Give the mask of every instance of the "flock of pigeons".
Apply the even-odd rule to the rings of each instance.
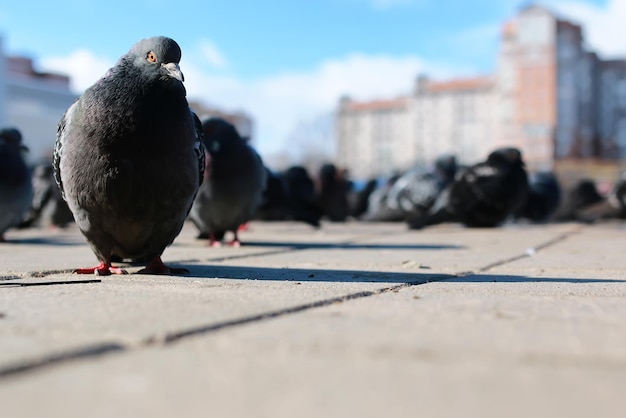
[[[338,222],[351,218],[366,221],[403,221],[413,230],[444,222],[458,222],[471,227],[495,227],[510,219],[543,222],[553,220],[594,221],[601,218],[626,216],[626,175],[622,175],[609,197],[601,196],[592,181],[582,181],[571,190],[563,192],[555,176],[549,173],[527,174],[521,153],[515,148],[497,148],[484,161],[469,167],[459,167],[454,156],[445,155],[437,159],[432,170],[413,170],[390,179],[380,187],[376,178],[357,191],[344,172],[332,164],[323,165],[315,179],[302,166],[295,166],[281,173],[271,171],[231,124],[220,118],[211,118],[201,121],[189,107],[180,66],[181,50],[176,42],[166,36],[140,40],[109,71],[70,106],[59,123],[53,161],[36,167],[31,174],[21,155],[25,149],[20,132],[13,128],[0,129],[0,241],[7,229],[15,226],[52,225],[62,226],[75,221],[100,262],[94,267],[77,269],[76,273],[123,274],[126,270],[112,266],[112,262],[131,261],[147,265],[141,272],[148,274],[181,274],[186,270],[167,266],[161,260],[162,253],[180,233],[186,219],[190,219],[213,247],[219,245],[227,233],[233,234],[229,245],[240,246],[238,231],[252,219],[302,221],[319,228],[321,219]]]

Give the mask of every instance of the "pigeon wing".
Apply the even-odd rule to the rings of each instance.
[[[75,112],[78,101],[77,99],[66,111],[59,122],[57,129],[57,135],[54,148],[53,157],[53,168],[54,178],[64,200],[65,200],[65,195],[61,175],[60,166],[65,142],[67,138],[68,129],[74,112]]]

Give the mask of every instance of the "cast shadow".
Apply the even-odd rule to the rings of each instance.
[[[300,250],[303,249],[359,249],[382,250],[388,249],[393,250],[437,250],[462,249],[467,248],[459,245],[443,244],[378,244],[356,243],[335,243],[313,242],[278,242],[256,241],[242,243],[243,246],[277,248],[288,248]]]
[[[278,281],[336,283],[387,283],[415,285],[441,281],[456,283],[562,283],[578,284],[599,283],[626,283],[626,280],[614,280],[590,278],[552,278],[506,275],[472,274],[463,275],[441,274],[425,272],[391,272],[352,270],[311,269],[293,268],[246,267],[234,266],[188,264],[189,273],[186,278],[204,279],[221,278],[243,280],[255,280]]]

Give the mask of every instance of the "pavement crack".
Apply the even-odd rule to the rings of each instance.
[[[30,360],[17,363],[0,368],[0,379],[16,376],[51,366],[56,365],[65,364],[79,360],[100,357],[110,354],[127,350],[126,346],[115,343],[103,343],[79,348]]]
[[[60,285],[75,284],[101,283],[102,280],[98,279],[89,279],[87,280],[80,280],[58,281],[32,282],[1,282],[0,287],[18,287],[41,286]]]
[[[494,268],[498,267],[529,257],[538,252],[564,241],[570,237],[581,232],[581,231],[584,226],[579,227],[562,233],[553,238],[542,243],[532,248],[528,249],[522,253],[511,257],[493,262],[480,268],[475,272],[479,273],[483,273]]]
[[[97,359],[107,356],[155,346],[165,346],[189,338],[206,335],[223,330],[253,323],[259,323],[269,320],[318,308],[374,296],[436,281],[442,281],[447,279],[451,276],[442,274],[433,276],[416,281],[408,282],[367,291],[357,292],[277,310],[265,312],[231,320],[203,325],[162,334],[155,334],[143,339],[138,343],[106,342],[48,355],[33,359],[18,362],[0,367],[0,381],[9,378],[34,372],[55,366],[67,365],[76,361]]]
[[[390,292],[396,292],[402,289],[428,283],[435,281],[442,281],[451,277],[448,275],[434,275],[428,279],[413,282],[409,282],[373,290],[353,293],[332,298],[325,299],[291,307],[227,321],[203,325],[184,330],[164,334],[166,335],[148,337],[144,342],[146,346],[161,344],[170,344],[191,337],[207,334],[228,328],[264,321],[288,315],[302,312],[331,305],[374,296]]]

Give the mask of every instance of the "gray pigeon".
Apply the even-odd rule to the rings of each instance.
[[[140,40],[98,81],[84,92],[66,112],[59,124],[54,157],[55,178],[73,214],[77,224],[101,263],[96,267],[75,270],[80,274],[93,273],[101,275],[126,273],[122,269],[110,266],[112,256],[135,260],[147,260],[148,264],[140,273],[153,274],[167,274],[186,273],[185,269],[170,268],[161,262],[161,254],[180,232],[203,177],[204,158],[199,121],[188,105],[183,75],[179,67],[181,49],[175,41],[166,37],[154,37]]]
[[[22,152],[28,150],[22,143],[22,136],[19,130],[15,128],[5,128],[0,131],[0,242],[4,241],[4,234],[7,229],[19,225],[25,216],[30,206],[32,198],[32,185],[29,170],[22,156]]]
[[[54,170],[52,161],[46,161],[36,165],[33,169],[32,175],[33,197],[30,210],[28,215],[20,227],[56,227],[63,228],[74,221],[72,213],[67,204],[63,199],[60,191],[56,184],[54,177]]]
[[[266,185],[267,172],[260,157],[255,150],[242,139],[232,124],[220,118],[210,118],[203,121],[204,145],[209,154],[205,178],[196,198],[190,213],[190,218],[200,231],[201,235],[208,234],[211,246],[218,246],[225,233],[231,231],[235,238],[228,244],[239,247],[238,228],[252,219],[257,209],[263,201],[263,195]]]

